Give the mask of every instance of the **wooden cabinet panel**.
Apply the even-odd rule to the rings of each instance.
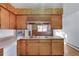
[[[26,46],[26,42],[21,42],[21,47],[22,45],[20,52],[21,50],[21,55],[24,56],[25,56],[27,52],[26,48],[27,50]]]
[[[54,43],[52,39],[52,41],[52,55],[64,55],[64,43],[62,41],[64,40],[60,40],[59,42],[55,42],[58,40],[55,41],[54,39]]]
[[[3,8],[1,8],[1,28],[6,29],[10,28],[9,27],[9,12]]]
[[[0,56],[3,56],[3,48],[0,48]]]
[[[15,11],[12,11],[16,9],[15,8],[9,4],[8,3],[4,4],[2,4],[4,3],[0,4],[0,24],[1,22],[0,27],[2,29],[14,29],[15,27],[15,13],[14,15]]]
[[[12,13],[10,13],[10,21],[8,22],[10,22],[9,26],[11,27],[8,28],[12,29],[15,29],[16,22],[15,24],[16,16]]]
[[[20,50],[21,46],[20,40],[18,40],[17,43],[17,56],[20,56],[21,55],[20,51],[21,49]]]
[[[21,16],[17,16],[17,29],[26,29],[27,28],[26,25],[27,27],[26,21],[27,23],[27,16],[25,16],[19,15]]]
[[[26,41],[24,40],[19,41],[18,39],[17,44],[17,55],[20,56],[26,56],[27,52],[27,51],[26,48],[27,50],[26,45]]]
[[[15,14],[16,14],[16,10],[15,7],[14,7],[9,3],[0,3],[0,6],[10,11]]]
[[[26,40],[18,40],[17,43],[17,55],[19,56],[32,55],[38,55],[38,51],[39,53],[38,48],[38,42],[29,42],[29,39],[28,41]]]
[[[39,39],[40,44],[41,43],[45,42],[43,43],[51,43],[52,40],[50,38],[49,40],[47,39],[43,40],[45,39]]]
[[[43,40],[39,41],[41,40],[35,40],[35,43],[33,39],[32,40],[28,39],[29,40],[21,39],[23,40],[18,40],[17,43],[17,55],[19,56],[23,56],[34,55],[34,56],[36,55],[39,56],[37,55],[42,56],[46,55],[44,56],[48,55],[52,56],[50,55],[64,55],[64,40],[60,39],[59,40],[55,39],[56,40],[50,39],[52,40],[45,40],[47,41]],[[33,41],[33,42],[32,43],[32,41]],[[50,41],[51,41],[51,42],[50,43]]]
[[[51,43],[45,42],[41,43],[39,43],[39,55],[51,55]]]
[[[52,15],[51,21],[51,25],[52,29],[62,29],[62,15]]]
[[[29,42],[27,45],[27,52],[28,50],[27,55],[39,55],[39,45],[38,47],[39,43],[37,42]]]

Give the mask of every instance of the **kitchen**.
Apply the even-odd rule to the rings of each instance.
[[[63,15],[63,8],[62,8],[62,4],[58,4],[57,6],[56,4],[48,4],[46,5],[47,6],[47,5],[54,5],[53,8],[51,6],[50,7],[48,6],[48,8],[44,6],[43,6],[43,4],[41,5],[41,4],[37,4],[40,5],[41,7],[38,8],[38,7],[34,7],[34,8],[31,7],[31,8],[29,8],[27,7],[27,8],[25,8],[23,7],[23,8],[16,8],[14,6],[16,6],[16,5],[21,5],[21,4],[23,5],[26,5],[25,7],[28,5],[28,4],[22,4],[21,2],[20,4],[16,3],[9,4],[9,3],[0,3],[0,29],[2,33],[2,31],[4,32],[5,31],[5,33],[7,32],[6,30],[8,30],[8,32],[10,32],[9,30],[13,30],[13,33],[11,32],[12,35],[9,35],[13,37],[4,36],[4,34],[3,35],[1,34],[2,36],[0,37],[2,39],[1,37],[3,36],[6,37],[5,39],[8,37],[9,40],[11,40],[12,39],[12,41],[11,42],[6,41],[7,43],[6,42],[4,47],[3,46],[1,47],[1,55],[7,55],[7,52],[5,50],[9,48],[6,48],[7,46],[9,46],[10,44],[12,44],[12,41],[15,43],[14,45],[16,46],[15,52],[16,52],[15,55],[17,55],[17,56],[63,56],[64,55],[64,37],[61,37],[61,36],[57,36],[57,34],[56,33],[57,31],[60,31],[61,32],[62,29],[62,15]],[[12,53],[9,54],[9,55],[12,55]],[[5,35],[7,35],[6,33]],[[8,45],[7,43],[9,43]],[[6,49],[3,48],[6,48]],[[10,52],[10,51],[7,51]],[[3,30],[5,30],[3,31]],[[3,42],[4,42],[5,40]],[[3,44],[4,45],[4,43]],[[3,52],[5,52],[3,53]],[[30,4],[29,4],[30,5]],[[45,7],[45,8],[44,8]],[[2,41],[1,41],[2,42]],[[12,49],[12,48],[11,48]],[[14,49],[14,48],[13,48]],[[12,50],[11,50],[12,51]],[[6,53],[6,54],[5,53]]]

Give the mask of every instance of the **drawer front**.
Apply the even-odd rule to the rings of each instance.
[[[42,42],[47,42],[51,43],[53,41],[50,39],[41,39],[39,40],[40,44]]]

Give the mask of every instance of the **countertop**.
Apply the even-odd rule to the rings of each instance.
[[[0,48],[4,48],[8,47],[14,43],[15,43],[17,39],[16,38],[15,36],[8,36],[4,37],[0,37]]]
[[[38,37],[34,37],[30,38],[30,37],[25,38],[21,37],[17,39],[65,39],[59,36],[36,36]]]

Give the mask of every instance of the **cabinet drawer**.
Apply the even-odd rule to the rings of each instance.
[[[41,39],[39,40],[40,44],[42,42],[47,42],[51,43],[52,42],[51,39]]]

